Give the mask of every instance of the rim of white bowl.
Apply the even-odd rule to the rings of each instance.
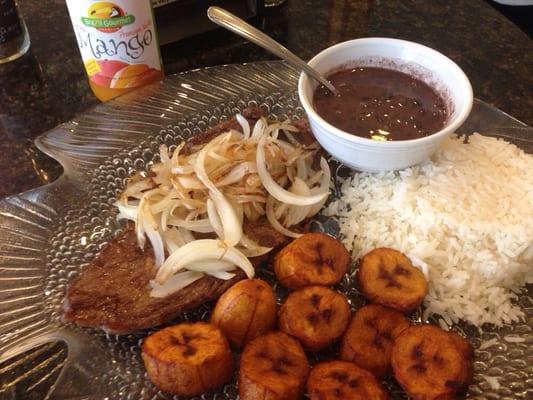
[[[381,37],[369,37],[350,40],[338,43],[323,50],[314,56],[308,63],[311,66],[318,61],[339,50],[351,46],[355,43],[369,43],[376,42],[377,46],[381,42],[387,42],[391,44],[416,47],[446,61],[456,72],[461,80],[458,84],[463,86],[466,97],[465,101],[465,105],[455,117],[440,130],[427,136],[414,139],[386,141],[378,141],[351,134],[336,127],[325,120],[316,112],[311,102],[304,93],[303,86],[313,80],[303,72],[300,75],[298,83],[298,92],[300,100],[306,112],[312,114],[314,119],[325,126],[329,131],[344,139],[355,143],[364,144],[371,144],[375,146],[394,147],[401,147],[407,144],[415,144],[433,140],[436,138],[455,132],[466,119],[470,113],[473,105],[473,90],[470,82],[467,76],[461,68],[452,60],[438,51],[422,44],[401,39]],[[375,55],[382,57],[378,54]],[[411,64],[417,64],[413,62]]]

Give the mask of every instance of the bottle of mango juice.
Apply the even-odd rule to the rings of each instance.
[[[81,54],[89,80],[90,86],[95,94],[101,101],[105,101],[147,84],[160,80],[163,76],[159,49],[151,4],[150,0],[115,0],[109,1],[87,0],[67,0],[67,5]]]

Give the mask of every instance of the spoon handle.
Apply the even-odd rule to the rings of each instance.
[[[231,13],[219,7],[212,6],[207,9],[208,18],[214,23],[231,31],[258,45],[268,51],[287,61],[294,67],[305,72],[328,88],[331,92],[336,93],[334,86],[326,79],[304,61],[286,48],[262,32]]]

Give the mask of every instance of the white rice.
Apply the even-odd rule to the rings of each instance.
[[[342,183],[341,199],[334,202],[325,210],[325,214],[338,217],[344,242],[355,259],[374,248],[383,246],[395,248],[409,255],[417,266],[423,270],[429,281],[429,293],[425,301],[425,316],[438,313],[447,321],[465,320],[479,326],[485,323],[499,325],[522,319],[525,313],[512,302],[524,285],[533,281],[533,157],[506,141],[475,134],[469,138],[469,144],[463,144],[463,139],[448,138],[429,162],[397,172],[373,173],[357,173]]]
[[[449,329],[449,325],[443,320],[445,319],[440,318],[438,321],[440,328],[446,331],[450,330]]]

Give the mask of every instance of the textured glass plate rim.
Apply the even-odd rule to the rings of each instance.
[[[19,269],[34,263],[39,257],[25,257],[20,257],[21,249],[30,247],[27,242],[50,234],[52,225],[65,210],[61,205],[64,200],[81,189],[84,175],[119,150],[132,145],[131,132],[126,135],[116,135],[113,129],[122,129],[126,126],[139,134],[136,140],[146,139],[149,133],[154,133],[163,128],[165,123],[183,119],[187,115],[198,113],[210,105],[185,102],[185,109],[178,112],[167,109],[171,116],[165,115],[157,104],[157,96],[170,96],[167,104],[173,104],[168,88],[174,84],[185,91],[194,92],[189,83],[182,82],[182,78],[203,79],[203,73],[220,77],[235,69],[252,75],[260,73],[264,81],[252,83],[267,91],[275,87],[281,90],[295,90],[298,73],[281,62],[264,62],[242,65],[216,67],[182,73],[168,78],[163,82],[105,104],[99,105],[85,114],[44,134],[36,140],[37,146],[60,162],[65,167],[65,173],[59,180],[49,185],[3,200],[0,204],[0,248],[4,257],[0,262],[0,267],[8,267],[16,258],[10,255],[16,250],[21,261],[16,265]],[[61,340],[69,343],[69,359],[72,366],[78,349],[86,352],[93,345],[89,336],[70,340],[68,332],[37,325],[28,335],[7,334],[0,342],[0,360],[14,353],[33,346],[40,341]],[[492,112],[496,118],[490,122],[496,133],[500,129],[511,130],[515,133],[524,134],[522,138],[514,136],[510,138],[530,143],[531,128],[510,116],[480,101],[476,101],[476,108]],[[104,129],[98,119],[104,116],[113,117],[113,112],[124,117],[118,127],[106,121],[105,131],[111,128],[112,136],[93,136],[94,132]],[[480,129],[488,121],[477,121],[472,117],[463,128],[463,132],[469,133]],[[71,398],[73,393],[63,393],[58,386],[53,394],[54,398]],[[143,120],[134,122],[127,119],[128,113],[144,115]],[[224,95],[241,96],[241,92],[228,90]],[[62,379],[66,380],[71,372],[65,367]],[[18,240],[5,240],[7,234],[14,235]],[[0,310],[0,314],[14,311],[8,308]],[[84,128],[88,131],[88,135],[78,135]],[[39,338],[30,342],[25,341],[28,337]],[[224,100],[215,96],[212,103]],[[5,276],[0,274],[0,279],[11,278],[9,274]],[[46,241],[40,241],[40,246],[47,245]],[[244,82],[250,84],[250,80],[243,77]],[[105,365],[107,360],[102,359],[100,364]],[[139,112],[140,99],[143,104]],[[85,147],[81,152],[79,146]]]

